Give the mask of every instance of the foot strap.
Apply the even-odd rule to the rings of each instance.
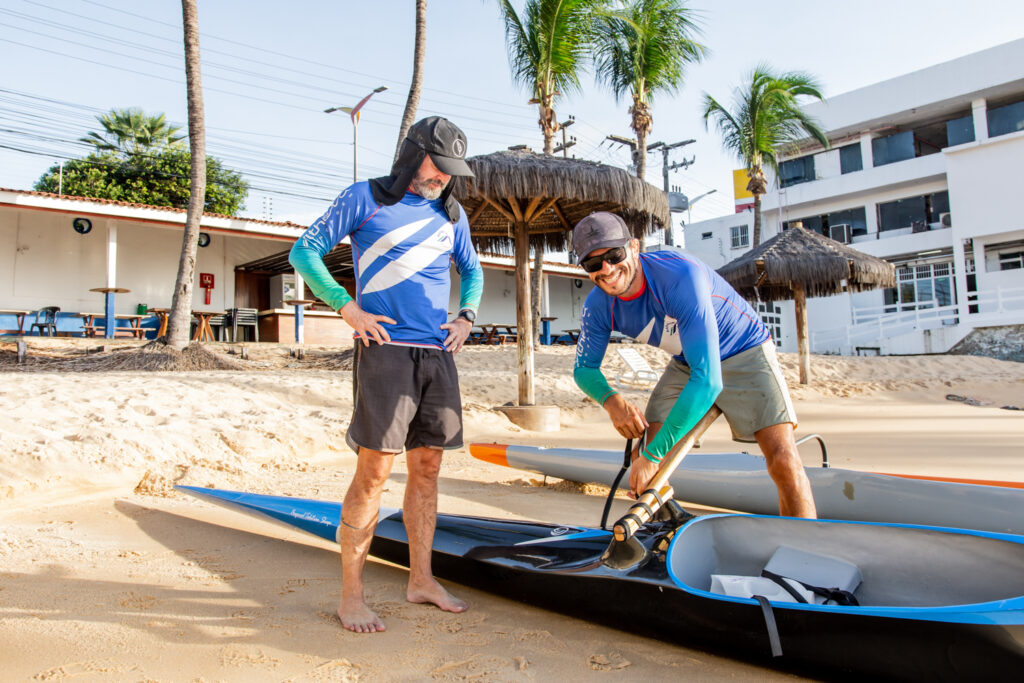
[[[772,607],[769,601],[766,597],[759,595],[752,596],[760,604],[766,628],[768,634],[772,657],[779,657],[783,654],[777,626]]]

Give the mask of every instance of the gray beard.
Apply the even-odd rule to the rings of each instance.
[[[439,198],[443,192],[444,188],[444,185],[439,186],[431,184],[429,185],[414,179],[411,184],[413,191],[428,200],[435,200]]]

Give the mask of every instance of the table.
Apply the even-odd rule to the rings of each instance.
[[[156,336],[157,338],[165,336],[167,333],[168,320],[170,309],[166,308],[150,308],[146,311],[155,315],[159,325]]]
[[[550,329],[552,321],[557,320],[557,317],[541,317],[541,321],[542,327],[540,340],[543,345],[551,345],[552,342]]]
[[[225,315],[226,311],[194,311],[191,313],[196,317],[198,321],[195,332],[191,341],[216,341],[209,321],[214,317]]]
[[[15,316],[18,324],[18,330],[16,333],[20,336],[24,336],[24,321],[27,314],[31,313],[31,311],[16,309],[0,309],[0,314],[13,315]],[[15,334],[14,330],[3,330],[2,333],[7,334]]]
[[[145,339],[146,329],[141,327],[141,321],[145,316],[133,314],[114,315],[111,320],[112,330],[108,333],[108,325],[103,325],[106,338],[114,338],[117,332],[126,332],[131,336],[140,339]],[[83,319],[83,334],[87,337],[97,337],[97,327],[94,322],[96,317],[105,317],[104,313],[80,312],[76,314]],[[128,321],[126,326],[117,326],[117,321]]]
[[[576,344],[578,341],[580,330],[578,327],[573,329],[569,329],[563,330],[563,334],[569,336],[572,344]]]
[[[295,314],[295,341],[300,344],[304,343],[304,307],[316,303],[316,300],[296,299],[289,299],[282,302],[285,304],[294,306]]]
[[[481,343],[488,344],[500,343],[516,341],[516,334],[517,326],[514,324],[479,323],[484,336]],[[502,334],[500,330],[506,330]]]
[[[89,291],[101,293],[105,294],[105,311],[104,315],[105,321],[105,338],[114,338],[114,329],[115,325],[114,314],[115,308],[114,304],[115,300],[115,294],[122,293],[129,293],[131,290],[119,287],[100,287],[96,288],[91,288]]]

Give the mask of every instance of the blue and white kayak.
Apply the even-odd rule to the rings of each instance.
[[[806,467],[806,472],[810,481],[819,517],[832,519],[932,525],[1017,534],[1024,534],[1024,484],[873,473],[830,467]],[[757,514],[778,514],[778,492],[767,471],[763,457],[741,453],[689,453],[670,478],[677,501]],[[470,453],[478,459],[512,468],[584,483],[611,484],[622,464],[623,451],[543,447],[495,444],[470,444]],[[623,477],[622,486],[628,486],[628,477]]]
[[[1020,680],[1024,655],[1024,536],[934,527],[725,514],[696,517],[681,526],[668,522],[649,524],[635,535],[648,551],[643,562],[628,569],[614,569],[601,562],[612,536],[603,529],[439,514],[433,548],[433,565],[436,575],[532,604],[667,640],[705,647],[728,655],[827,678],[853,674],[907,680]],[[180,490],[209,501],[286,524],[332,541],[337,537],[341,504],[181,486]],[[382,510],[370,551],[376,557],[408,566],[408,544],[401,510]],[[802,603],[762,588],[768,571],[804,596],[814,588],[850,596],[844,605],[819,597]],[[725,579],[757,588],[748,594],[720,588]]]

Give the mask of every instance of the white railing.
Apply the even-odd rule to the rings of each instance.
[[[1011,312],[1024,310],[1024,288],[1000,288],[979,292],[969,293],[967,299],[970,315],[977,314],[986,315]]]
[[[915,310],[893,311],[899,305],[853,308],[852,313],[852,323],[847,326],[816,331],[810,334],[811,351],[850,353],[858,346],[879,346],[882,340],[912,332],[959,324],[960,320],[960,308],[957,304],[940,306],[934,301],[914,302]],[[974,316],[989,316],[1014,312],[1024,312],[1024,288],[1001,288],[972,293],[967,295],[968,324]]]

